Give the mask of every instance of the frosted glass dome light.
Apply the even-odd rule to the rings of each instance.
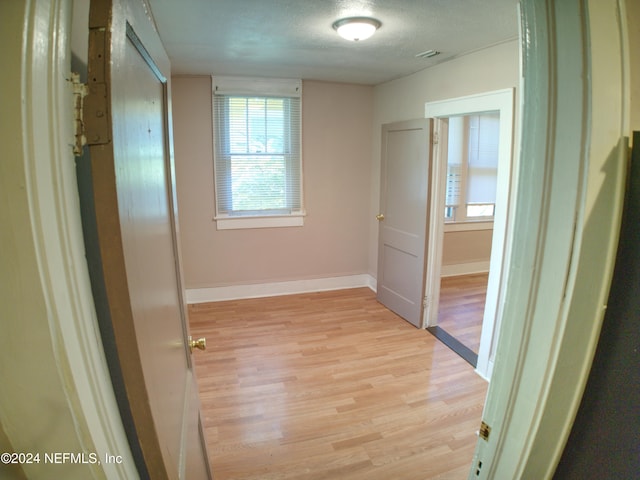
[[[357,41],[364,40],[372,36],[381,25],[381,22],[372,18],[364,17],[353,17],[349,18],[345,18],[337,21],[333,24],[333,27],[342,38],[351,41]]]

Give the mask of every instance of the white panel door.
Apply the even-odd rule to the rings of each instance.
[[[380,211],[377,217],[379,222],[377,297],[381,303],[417,327],[422,327],[422,318],[425,274],[426,242],[428,219],[431,127],[428,118],[382,125],[382,134]]]

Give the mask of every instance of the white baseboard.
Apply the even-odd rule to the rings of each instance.
[[[494,362],[490,360],[486,366],[485,364],[486,370],[486,371],[481,367],[480,366],[475,369],[476,374],[477,374],[482,378],[488,382],[490,382],[491,377],[493,369]]]
[[[188,304],[204,303],[208,302],[277,296],[322,291],[338,290],[352,288],[367,287],[376,292],[376,279],[368,274],[355,275],[281,282],[268,283],[191,289],[186,289],[186,299]]]
[[[468,275],[478,273],[484,273],[489,272],[490,263],[487,259],[487,261],[476,262],[460,264],[448,265],[443,265],[441,268],[441,277],[447,277],[463,275]]]

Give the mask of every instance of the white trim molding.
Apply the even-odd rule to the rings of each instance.
[[[483,221],[481,222],[453,222],[449,223],[445,222],[443,229],[445,233],[449,232],[468,231],[472,231],[493,230],[494,226],[493,221],[489,222]]]
[[[584,391],[604,315],[615,259],[625,187],[629,129],[628,69],[630,60],[623,0],[521,0],[523,66],[521,144],[517,194],[507,280],[509,291],[504,303],[502,329],[482,420],[492,429],[488,438],[478,440],[469,479],[503,479],[552,478],[570,431]]]
[[[217,230],[248,229],[265,228],[294,227],[299,227],[304,226],[304,219],[305,213],[284,216],[241,217],[223,216],[214,217]]]
[[[441,277],[450,277],[464,275],[468,275],[480,273],[487,273],[490,269],[490,261],[484,261],[446,265],[442,265],[441,270]]]
[[[277,282],[254,284],[235,285],[205,288],[186,289],[187,304],[192,304],[231,300],[277,296],[314,292],[346,289],[363,287],[367,287],[375,292],[376,286],[376,279],[368,274],[355,275]]]
[[[425,116],[435,119],[434,130],[439,138],[447,138],[448,126],[448,119],[455,116],[494,111],[498,111],[500,116],[497,183],[495,213],[492,223],[493,227],[488,284],[477,365],[477,372],[486,379],[491,377],[490,367],[493,348],[497,341],[497,334],[501,318],[500,305],[506,292],[503,273],[508,267],[508,241],[509,211],[513,208],[512,201],[515,190],[513,186],[517,170],[517,162],[513,161],[514,94],[514,87],[461,97],[425,103]],[[479,226],[489,222],[467,222],[460,224],[466,227],[452,227],[457,224],[445,224],[444,219],[447,159],[448,154],[446,141],[441,141],[434,146],[431,188],[431,218],[437,220],[431,222],[429,230],[429,249],[426,273],[427,278],[425,295],[433,300],[425,307],[424,321],[427,326],[437,326],[438,320],[440,278],[442,274],[442,251],[445,231],[457,228],[468,228],[475,223]]]

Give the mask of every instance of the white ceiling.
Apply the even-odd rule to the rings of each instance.
[[[375,85],[410,74],[460,55],[516,38],[518,34],[516,0],[185,0],[148,0],[161,37],[171,60],[173,74],[209,74],[296,78]],[[333,21],[350,16],[371,16],[382,22],[382,26],[372,38],[359,42],[349,42],[340,38],[332,27]],[[415,58],[417,54],[431,49],[441,52],[438,56],[428,59]]]

